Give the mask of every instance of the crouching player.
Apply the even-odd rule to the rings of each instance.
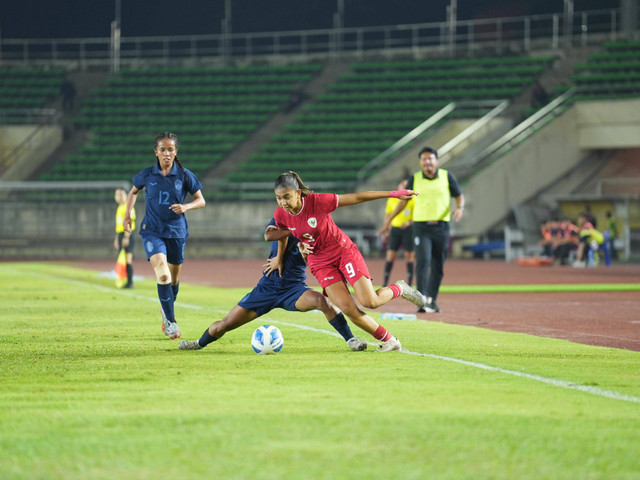
[[[222,320],[214,322],[197,341],[182,340],[179,344],[180,350],[198,350],[219,339],[226,333],[254,320],[275,308],[293,311],[305,312],[316,309],[322,311],[329,322],[342,336],[352,351],[361,351],[367,349],[367,344],[354,336],[343,314],[322,294],[309,288],[305,283],[306,277],[306,264],[304,256],[298,248],[298,240],[290,235],[289,231],[276,228],[273,218],[265,230],[264,241],[271,241],[271,250],[269,258],[264,266],[263,275],[256,287],[234,306]],[[279,242],[283,245],[278,249]]]

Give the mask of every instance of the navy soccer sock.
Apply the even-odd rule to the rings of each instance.
[[[161,305],[163,311],[166,317],[170,321],[175,321],[174,306],[174,298],[172,289],[171,284],[157,284],[158,295]]]
[[[177,299],[180,284],[178,281],[178,283],[174,285],[172,283],[171,287],[173,292],[174,300],[175,302]]]
[[[413,285],[414,267],[414,262],[408,262],[407,265],[407,273],[408,283],[409,285]]]
[[[338,333],[347,341],[354,337],[354,336],[343,314],[344,313],[340,313],[331,320],[329,322]]]
[[[386,261],[384,267],[384,281],[383,286],[387,286],[389,283],[389,279],[391,271],[392,271],[393,263],[392,261]]]
[[[209,344],[213,342],[217,339],[210,335],[209,332],[208,327],[204,332],[200,339],[198,341],[199,345],[204,348],[205,347]]]

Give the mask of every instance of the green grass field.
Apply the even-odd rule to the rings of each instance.
[[[91,272],[52,264],[0,263],[0,280],[4,292],[0,307],[1,362],[0,391],[0,477],[4,479],[335,479],[640,479],[640,353],[436,322],[384,321],[385,325],[403,341],[403,353],[351,352],[319,313],[298,314],[275,310],[260,322],[277,324],[285,336],[285,348],[276,356],[258,356],[250,348],[250,336],[258,321],[234,331],[204,350],[183,352],[162,334],[155,282],[141,280],[133,291],[116,290],[111,281]],[[197,339],[211,322],[221,318],[248,289],[215,289],[183,284],[176,310],[184,339]]]

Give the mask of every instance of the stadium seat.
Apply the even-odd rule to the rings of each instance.
[[[329,85],[326,93],[322,94],[278,134],[262,146],[261,152],[249,158],[226,177],[230,182],[255,181],[259,178],[271,182],[283,171],[291,169],[299,171],[305,181],[329,181],[355,185],[359,170],[405,134],[452,101],[461,100],[509,99],[521,93],[553,61],[554,57],[498,57],[474,59],[441,59],[418,61],[394,61],[353,63],[348,73],[342,74],[336,83]],[[478,117],[478,111],[456,111],[456,116]]]
[[[92,132],[90,143],[79,148],[77,152],[70,154],[57,166],[42,175],[41,179],[54,180],[78,176],[82,178],[112,179],[116,175],[120,179],[130,179],[138,170],[151,163],[153,135],[159,131],[170,130],[178,134],[180,141],[180,153],[186,167],[201,175],[222,159],[251,133],[282,108],[294,88],[309,81],[323,66],[316,64],[307,65],[234,67],[217,68],[199,67],[190,68],[124,70],[109,79],[104,86],[95,89],[81,107],[81,115],[71,120],[77,125]],[[104,161],[105,155],[126,159],[117,175],[98,167]]]

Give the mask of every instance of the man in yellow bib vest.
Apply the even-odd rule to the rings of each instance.
[[[418,313],[428,313],[441,312],[436,301],[444,273],[444,268],[450,237],[450,220],[460,221],[463,216],[465,200],[457,180],[451,172],[438,167],[438,151],[430,147],[424,147],[419,154],[420,170],[408,178],[406,188],[418,192],[418,196],[414,197],[413,229],[416,269],[417,289],[427,297],[427,306],[419,309]],[[406,207],[407,200],[401,200],[391,214],[391,219]],[[451,197],[455,200],[456,208],[451,213]],[[388,229],[390,222],[386,222],[382,229]]]

